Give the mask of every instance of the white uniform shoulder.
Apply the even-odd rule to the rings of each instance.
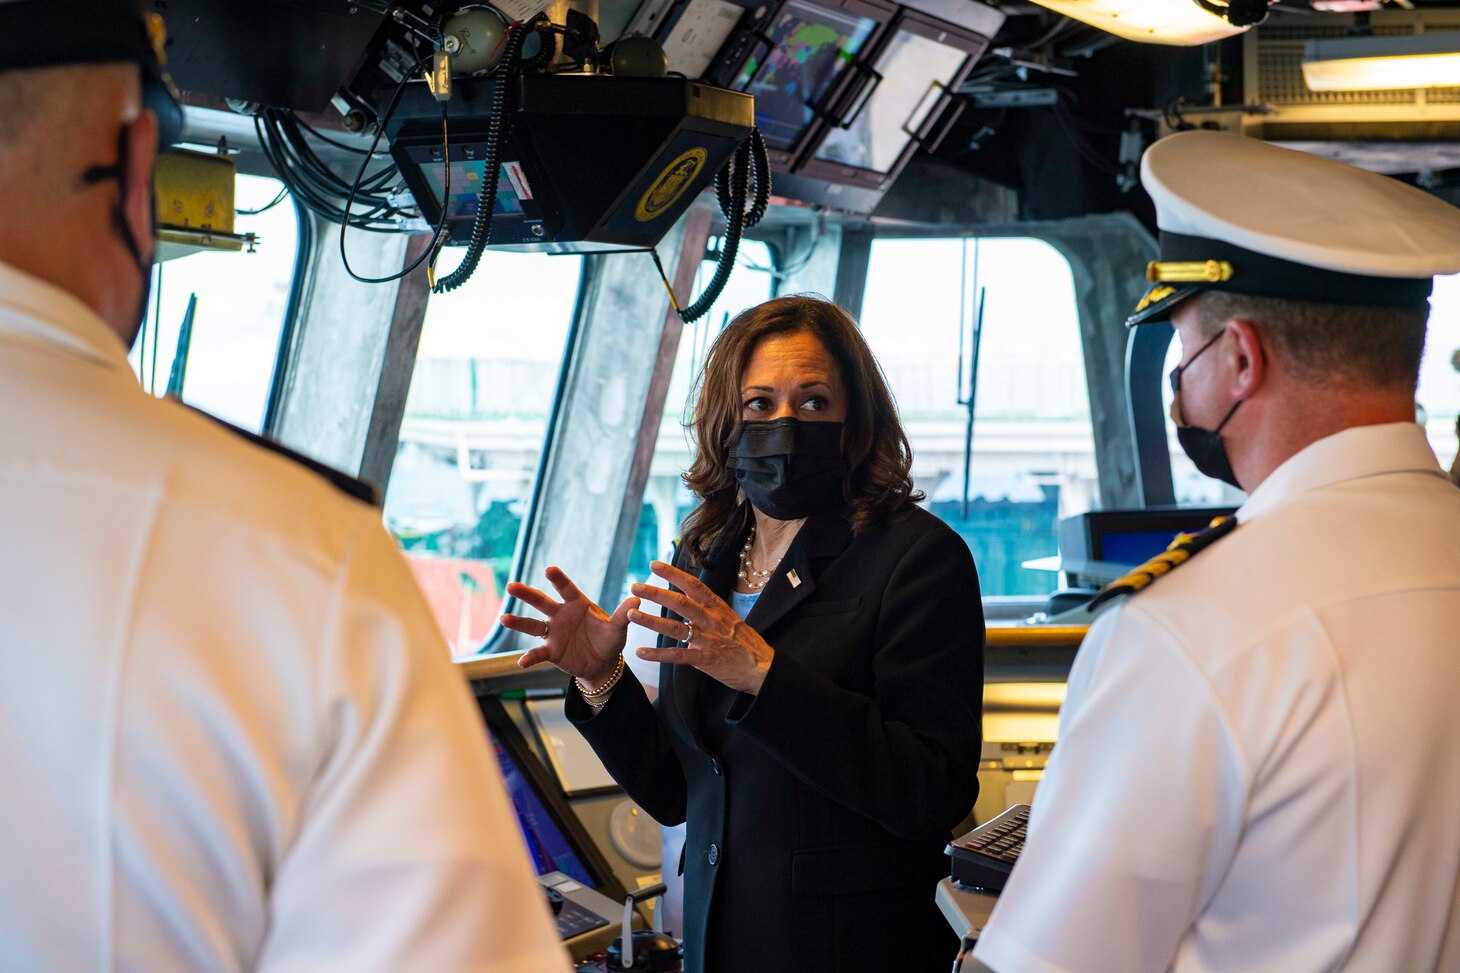
[[[115,488],[156,492],[164,509],[179,512],[186,510],[205,518],[215,531],[241,531],[257,537],[268,537],[333,563],[345,555],[351,540],[367,523],[379,524],[379,511],[347,495],[320,474],[277,452],[252,442],[211,419],[177,403],[136,394],[135,388],[125,390],[103,411],[80,404],[90,428],[76,460],[82,474],[110,481]],[[96,389],[102,399],[113,399],[106,389]]]

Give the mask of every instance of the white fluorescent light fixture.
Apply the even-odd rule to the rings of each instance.
[[[1314,91],[1388,90],[1460,86],[1460,32],[1451,31],[1431,34],[1349,37],[1306,41],[1302,69],[1307,87]]]
[[[1247,27],[1235,27],[1221,16],[1207,11],[1192,0],[1036,0],[1040,5],[1074,19],[1133,41],[1157,44],[1190,46],[1204,44],[1243,33]]]

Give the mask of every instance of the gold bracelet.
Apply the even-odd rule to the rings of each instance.
[[[591,703],[607,694],[621,678],[626,667],[623,655],[620,653],[614,670],[608,680],[596,690],[589,690],[578,677],[574,677],[574,681],[585,700]]]

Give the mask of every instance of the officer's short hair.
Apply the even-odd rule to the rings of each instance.
[[[39,116],[43,101],[50,101],[46,96],[46,82],[50,77],[61,73],[60,69],[0,72],[0,147],[15,143],[34,126]]]
[[[136,68],[123,62],[54,66],[0,72],[0,145],[13,144],[39,127],[43,127],[46,139],[54,143],[64,138],[68,128],[100,90],[121,84],[136,76]]]
[[[1390,389],[1404,387],[1413,391],[1417,386],[1429,312],[1428,304],[1406,307],[1328,304],[1209,290],[1194,298],[1198,326],[1203,336],[1212,337],[1232,318],[1245,320],[1256,326],[1288,372],[1303,382],[1317,386],[1366,387]]]

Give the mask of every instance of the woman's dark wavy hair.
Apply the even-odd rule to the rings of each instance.
[[[847,399],[847,416],[841,444],[848,470],[842,485],[842,497],[850,512],[854,533],[886,520],[906,506],[924,498],[912,485],[910,446],[883,373],[852,317],[837,304],[816,296],[801,295],[776,298],[741,312],[714,341],[697,383],[698,397],[688,424],[694,431],[697,453],[683,480],[702,502],[682,522],[681,546],[694,565],[700,564],[738,509],[738,484],[726,466],[728,451],[740,434],[742,422],[741,378],[756,346],[769,336],[807,333],[818,339],[837,363]]]

